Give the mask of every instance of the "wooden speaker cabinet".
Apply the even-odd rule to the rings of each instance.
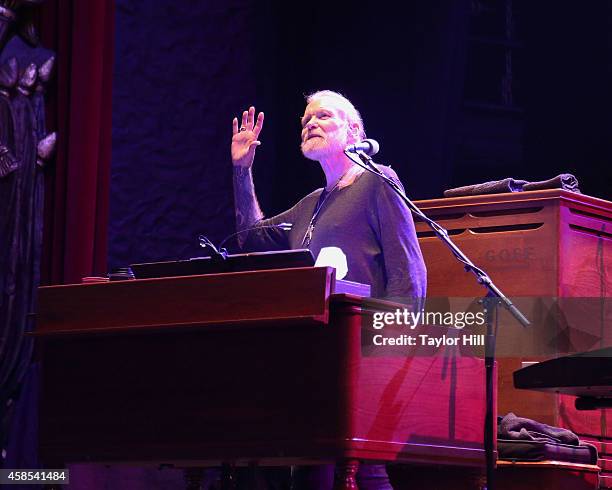
[[[498,414],[511,412],[547,423],[568,428],[582,435],[602,439],[612,438],[612,419],[610,410],[580,412],[575,410],[573,397],[513,389],[512,373],[531,361],[539,361],[573,352],[587,351],[612,345],[612,202],[557,189],[550,190],[463,197],[422,201],[416,203],[426,214],[447,229],[452,239],[475,263],[486,271],[506,295],[513,298],[533,323],[531,328],[523,329],[505,311],[501,313],[498,340]],[[417,231],[428,269],[428,297],[477,297],[486,293],[471,274],[465,273],[461,265],[423,222],[417,222]]]

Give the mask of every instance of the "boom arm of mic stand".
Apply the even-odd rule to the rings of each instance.
[[[417,216],[426,222],[440,240],[449,248],[451,252],[464,266],[465,272],[472,272],[476,277],[478,282],[488,289],[489,293],[500,300],[502,305],[506,308],[519,323],[525,327],[530,326],[530,322],[522,313],[501,291],[493,282],[486,272],[476,266],[459,248],[449,237],[447,230],[428,217],[411,201],[397,184],[378,169],[371,158],[363,152],[358,152],[359,159],[355,158],[350,152],[345,151],[346,156],[356,164],[368,171],[376,175],[387,183],[400,197],[406,204],[413,214]]]

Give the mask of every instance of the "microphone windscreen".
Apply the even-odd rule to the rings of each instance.
[[[380,149],[379,143],[376,140],[372,139],[367,139],[363,141],[369,143],[370,147],[370,150],[366,152],[369,156],[372,156],[378,153]]]

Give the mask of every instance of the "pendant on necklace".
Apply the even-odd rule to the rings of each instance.
[[[302,245],[303,246],[308,247],[311,242],[314,228],[314,224],[311,222],[308,227],[303,240]]]

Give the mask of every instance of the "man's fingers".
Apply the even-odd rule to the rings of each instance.
[[[250,106],[248,110],[247,126],[247,130],[252,130],[254,125],[254,118],[255,110],[254,106]]]
[[[254,146],[260,146],[261,144],[262,143],[258,140],[253,140],[249,145],[249,149],[250,149]]]
[[[255,126],[253,130],[256,138],[258,137],[261,130],[263,126],[264,118],[264,113],[260,112],[257,118],[257,120]]]
[[[243,112],[241,120],[240,127],[238,125],[238,118],[234,118],[232,124],[233,135],[234,135],[242,130],[250,131],[254,131],[255,135],[255,138],[257,138],[262,128],[264,119],[264,113],[260,113],[255,121],[255,107],[251,106],[248,110]]]

